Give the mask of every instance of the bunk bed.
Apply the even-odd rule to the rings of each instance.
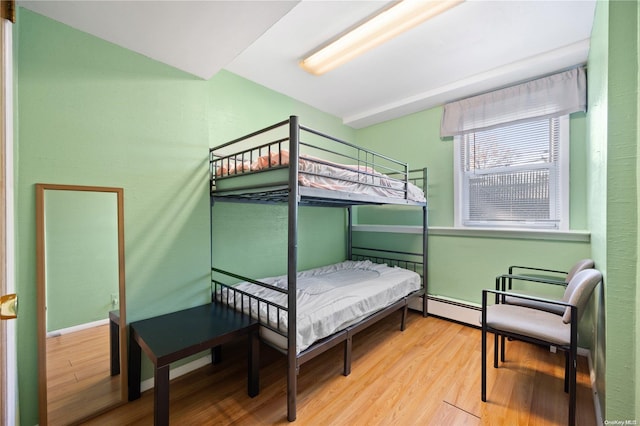
[[[287,204],[287,274],[256,280],[212,266],[212,301],[229,305],[258,319],[261,325],[261,340],[287,356],[287,418],[294,422],[296,414],[297,375],[302,364],[338,344],[344,345],[344,376],[351,371],[351,350],[353,335],[392,313],[402,311],[400,330],[404,329],[409,303],[417,299],[421,301],[422,315],[427,316],[427,204],[424,192],[420,187],[426,188],[426,169],[410,170],[407,164],[302,125],[295,116],[210,149],[210,173],[212,217],[215,221],[214,204],[220,202]],[[412,206],[421,210],[422,228],[421,251],[401,251],[353,245],[353,205],[391,205]],[[347,210],[347,258],[344,262],[303,271],[297,271],[298,210],[300,206],[339,207]],[[338,290],[339,299],[329,299]]]

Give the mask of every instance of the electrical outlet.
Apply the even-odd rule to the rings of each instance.
[[[113,308],[117,307],[119,302],[118,294],[111,294],[111,304]]]

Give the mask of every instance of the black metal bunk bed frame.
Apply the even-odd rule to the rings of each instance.
[[[287,339],[287,351],[283,350],[274,345],[270,345],[287,356],[287,417],[290,422],[296,420],[297,375],[302,364],[338,344],[344,343],[344,376],[351,372],[351,356],[352,338],[356,333],[390,314],[402,309],[401,330],[404,330],[408,306],[411,300],[422,297],[422,314],[427,317],[427,255],[428,213],[426,201],[411,201],[408,196],[409,181],[422,181],[426,192],[426,169],[410,170],[407,164],[301,125],[297,116],[291,118],[210,149],[211,207],[215,201],[279,204],[286,203],[288,207],[288,233],[287,290],[216,268],[212,267],[212,301],[220,301],[243,311],[245,303],[267,306],[266,319],[257,313],[261,325]],[[298,208],[304,205],[347,208],[348,226],[347,255],[349,260],[368,259],[376,263],[386,263],[390,266],[398,266],[420,273],[422,280],[421,288],[357,323],[316,342],[298,354],[296,349],[297,313]],[[352,205],[380,205],[384,204],[406,205],[422,207],[422,253],[415,253],[353,246]],[[373,186],[379,186],[371,169],[381,167],[387,176],[399,176],[404,190],[404,197],[392,199],[374,196],[360,196],[347,193],[303,187],[298,184],[300,174],[299,163],[301,146],[357,162],[356,180],[369,182]],[[239,175],[258,173],[260,171],[228,171],[231,164],[252,162],[266,151],[269,158],[276,151],[278,160],[275,165],[269,165],[266,170],[288,169],[288,180],[224,189],[217,187],[221,180]],[[262,286],[287,295],[287,308],[237,289],[214,278],[214,274],[222,275]],[[251,147],[226,155],[219,155],[219,151],[283,127],[288,125],[288,136]],[[355,151],[355,156],[301,141],[301,131]],[[284,165],[281,154],[282,146],[288,142],[289,148],[289,163]],[[287,331],[281,330],[280,317],[281,312],[287,312]],[[314,162],[336,165],[314,157]],[[275,321],[271,319],[270,310],[275,310]],[[226,172],[220,172],[226,162]],[[381,159],[386,165],[379,165]]]

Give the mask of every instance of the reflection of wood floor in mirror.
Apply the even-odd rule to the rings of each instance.
[[[48,413],[49,425],[64,425],[84,418],[111,405],[120,399],[120,376],[110,376],[109,325],[104,325],[84,330],[47,338],[47,379]]]

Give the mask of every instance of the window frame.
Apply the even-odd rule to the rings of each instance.
[[[488,221],[465,225],[464,216],[465,209],[464,172],[461,159],[462,151],[462,136],[454,136],[454,153],[453,157],[454,165],[454,228],[469,229],[515,229],[530,230],[563,231],[569,230],[570,212],[570,115],[558,117],[559,122],[558,171],[558,191],[559,221],[556,226],[545,225],[540,222],[533,222],[529,223],[519,222],[497,223]],[[506,123],[505,127],[510,125],[513,123]]]

